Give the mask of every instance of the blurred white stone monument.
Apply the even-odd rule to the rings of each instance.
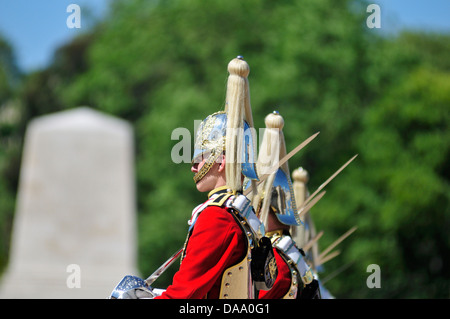
[[[126,274],[136,274],[136,241],[133,130],[127,122],[85,107],[74,109],[40,117],[30,123],[26,134],[12,238],[9,264],[0,284],[0,298],[107,298],[115,286]]]

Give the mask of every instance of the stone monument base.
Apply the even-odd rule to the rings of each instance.
[[[136,246],[133,131],[127,122],[85,107],[74,109],[36,118],[29,124],[25,138],[17,201],[17,208],[14,220],[8,269],[0,282],[0,298],[107,298],[118,282],[126,275],[135,275]]]

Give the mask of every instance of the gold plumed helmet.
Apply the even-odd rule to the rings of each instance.
[[[255,156],[256,152],[255,135],[250,101],[249,86],[248,82],[249,66],[241,55],[229,62],[228,66],[229,78],[228,76],[225,110],[211,114],[204,119],[198,128],[195,141],[194,148],[193,162],[198,163],[205,159],[205,163],[194,177],[194,181],[197,182],[203,178],[221,154],[225,151],[225,156],[226,164],[225,168],[227,185],[232,191],[242,191],[242,175],[254,180],[258,178],[256,170],[256,161]]]
[[[288,162],[285,162],[278,170],[270,174],[260,187],[261,200],[259,214],[261,220],[267,227],[267,216],[270,210],[273,212],[281,223],[292,226],[301,226],[302,222],[298,214],[295,198],[289,172]],[[283,117],[276,111],[266,116],[265,120],[266,128],[264,132],[258,157],[258,170],[263,173],[265,170],[270,169],[282,158],[286,155],[286,149],[283,131],[284,121]]]

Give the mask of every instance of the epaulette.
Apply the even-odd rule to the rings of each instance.
[[[226,201],[227,200],[232,196],[234,195],[230,193],[222,193],[224,194],[219,194],[218,196],[208,203],[208,206],[223,206]]]

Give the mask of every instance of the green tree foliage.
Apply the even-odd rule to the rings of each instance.
[[[18,173],[17,159],[20,157],[20,135],[18,132],[19,113],[15,106],[16,104],[14,93],[20,80],[20,74],[16,64],[12,48],[7,41],[0,36],[0,273],[7,261],[10,231],[13,217],[15,201],[15,193],[17,185]]]
[[[168,246],[173,250],[182,245],[191,208],[205,199],[205,195],[196,192],[188,164],[174,164],[170,156],[175,142],[169,138],[176,127],[187,127],[193,134],[194,120],[201,120],[208,114],[223,108],[227,73],[225,64],[238,54],[244,55],[251,65],[250,86],[256,127],[264,127],[264,116],[276,108],[288,119],[285,129],[288,146],[292,147],[318,130],[322,130],[321,142],[311,146],[307,159],[296,158],[297,164],[306,163],[313,165],[330,156],[343,159],[352,153],[351,132],[359,122],[359,109],[365,89],[365,82],[358,70],[365,62],[364,48],[367,38],[361,28],[363,18],[348,11],[349,1],[330,5],[329,1],[289,1],[276,5],[268,1],[255,0],[246,2],[230,1],[210,1],[206,9],[203,1],[170,1],[158,4],[144,1],[115,2],[111,15],[98,38],[89,50],[88,70],[65,88],[61,93],[66,105],[89,105],[135,122],[137,155],[138,204],[140,217],[141,270],[147,274],[167,257]],[[310,168],[314,175],[326,176],[325,164]],[[321,147],[326,147],[328,152],[319,152]]]
[[[367,4],[363,1],[293,0],[278,2],[264,0],[238,1],[171,1],[117,0],[112,3],[110,15],[92,30],[56,51],[53,64],[47,69],[28,75],[18,93],[23,108],[22,127],[35,116],[81,105],[86,105],[130,121],[135,130],[139,247],[139,267],[144,277],[148,275],[184,243],[191,210],[207,196],[196,192],[189,163],[175,163],[171,157],[173,148],[181,139],[171,135],[175,128],[186,128],[194,134],[194,121],[223,108],[227,75],[226,64],[237,55],[243,55],[252,67],[249,78],[255,126],[263,129],[265,116],[276,108],[285,119],[284,130],[288,151],[314,132],[321,131],[319,137],[289,161],[291,170],[301,165],[310,172],[309,189],[313,190],[355,153],[359,157],[327,187],[327,194],[312,211],[318,229],[326,231],[319,244],[322,249],[351,227],[358,226],[357,232],[339,246],[342,253],[327,264],[321,278],[332,278],[325,285],[338,297],[358,298],[363,297],[448,297],[448,270],[449,188],[448,184],[449,110],[449,82],[448,35],[405,33],[397,37],[379,38],[365,26]],[[381,269],[381,289],[366,287],[368,264],[378,264]],[[168,285],[177,267],[173,266],[155,284],[160,287]],[[341,274],[333,276],[342,266],[347,267]]]
[[[443,49],[448,45],[448,36],[405,33],[399,37],[380,46],[374,59],[386,61],[381,63],[391,67],[379,70],[378,77],[390,79],[385,88],[375,88],[381,92],[362,115],[361,127],[356,140],[359,155],[358,162],[344,174],[330,195],[330,199],[316,215],[320,220],[321,225],[327,224],[326,220],[331,218],[335,228],[343,233],[349,220],[353,221],[359,228],[353,239],[344,244],[343,257],[339,262],[330,262],[329,268],[336,270],[343,261],[351,264],[350,271],[330,281],[329,285],[347,296],[360,297],[408,298],[447,297],[449,286],[448,256],[449,238],[447,234],[450,227],[448,164],[450,145],[450,133],[448,129],[450,121],[450,73]],[[365,268],[370,264],[380,264],[382,275],[382,289],[367,289],[365,279],[369,275]]]

